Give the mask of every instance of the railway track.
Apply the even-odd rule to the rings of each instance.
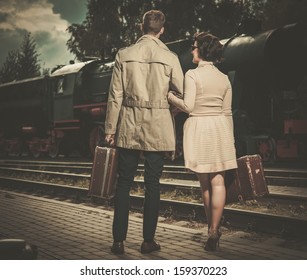
[[[53,171],[59,171],[66,169],[70,172],[89,174],[91,173],[92,166],[92,162],[66,161],[52,161],[22,160],[17,160],[5,159],[0,161],[0,167],[15,167],[36,169]],[[285,168],[267,167],[263,169],[268,184],[270,185],[307,187],[307,169],[297,168]],[[198,181],[194,173],[188,172],[185,169],[181,164],[177,165],[166,164],[163,171],[162,178],[169,179],[169,178],[174,179],[190,181]],[[142,175],[144,167],[143,164],[139,164],[137,175]]]
[[[112,201],[108,201],[88,196],[88,188],[92,162],[67,162],[27,161],[1,160],[0,165],[0,181],[2,189],[11,190],[11,188],[18,191],[27,192],[37,195],[49,196],[58,199],[68,199],[77,202],[112,205]],[[281,186],[270,186],[270,196],[251,201],[226,205],[224,213],[224,225],[256,231],[287,235],[305,236],[307,232],[307,196],[295,195],[291,191],[285,192],[277,191],[284,186],[280,178]],[[161,202],[160,207],[161,215],[165,217],[173,217],[177,219],[185,219],[191,221],[204,221],[204,212],[199,193],[198,181],[192,180],[193,174],[185,172],[183,167],[166,165],[161,182]],[[143,181],[142,174],[144,166],[140,165],[135,180],[135,184],[132,194],[132,208],[140,211],[143,203]],[[287,174],[287,179],[291,188],[286,187],[291,190],[301,191],[304,187],[298,187],[296,178],[300,178],[300,184],[306,180],[303,170],[285,171],[276,169],[273,171],[265,170],[267,176],[275,172],[273,176],[278,177],[277,171],[283,175]]]

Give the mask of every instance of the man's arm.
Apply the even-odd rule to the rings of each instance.
[[[105,139],[110,145],[114,144],[114,140],[116,132],[117,125],[122,104],[123,96],[122,74],[122,70],[119,56],[118,52],[115,59],[115,63],[112,75],[110,86],[108,99],[106,116],[105,125],[105,132],[106,136]]]
[[[176,92],[176,96],[182,99],[183,97],[183,82],[184,78],[183,73],[178,57],[176,56],[174,59],[174,63],[173,65],[170,83],[169,90],[172,91]]]

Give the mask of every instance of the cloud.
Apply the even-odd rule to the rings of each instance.
[[[86,16],[87,8],[87,0],[49,0],[53,5],[53,11],[56,13],[60,13],[63,18],[67,20],[71,23],[81,23],[85,20]]]
[[[5,59],[9,50],[19,48],[23,39],[23,35],[27,32],[31,32],[31,34],[37,44],[37,51],[40,55],[39,58],[43,68],[52,68],[56,65],[61,64],[67,64],[69,60],[74,59],[73,55],[68,52],[66,45],[67,40],[69,39],[70,35],[66,30],[70,24],[67,20],[63,19],[60,13],[55,13],[53,4],[46,0],[16,0],[0,1],[0,36],[1,40],[0,51],[0,67]]]

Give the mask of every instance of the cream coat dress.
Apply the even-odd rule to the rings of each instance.
[[[185,74],[184,87],[184,99],[182,100],[170,92],[168,98],[170,102],[185,112],[190,114],[184,125],[184,135],[183,143],[185,164],[186,168],[198,173],[212,173],[237,168],[236,155],[234,142],[233,125],[231,105],[232,99],[232,90],[228,77],[217,69],[212,62],[201,61],[196,69],[190,70]]]

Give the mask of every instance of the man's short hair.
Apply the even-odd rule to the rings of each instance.
[[[143,17],[143,21],[142,26],[143,24],[143,30],[144,34],[151,34],[155,35],[159,33],[161,29],[164,25],[165,21],[165,16],[161,11],[155,10],[151,10],[147,12],[146,12]]]

